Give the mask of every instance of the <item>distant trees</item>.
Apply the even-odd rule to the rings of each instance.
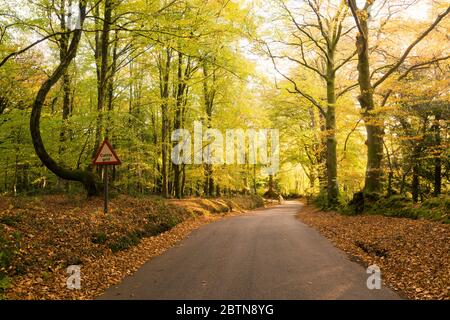
[[[270,41],[265,43],[268,54],[273,61],[274,66],[282,76],[292,84],[293,89],[287,88],[290,92],[298,94],[307,100],[319,113],[324,122],[323,133],[325,142],[324,147],[326,190],[327,201],[330,208],[334,207],[338,201],[339,191],[337,173],[338,167],[336,129],[336,100],[353,87],[352,85],[342,88],[337,88],[337,73],[342,68],[355,56],[355,50],[346,50],[342,39],[353,31],[354,27],[345,22],[349,12],[344,0],[335,4],[331,1],[307,0],[304,6],[295,11],[289,7],[288,1],[277,0],[281,13],[289,25],[286,32],[279,38],[273,40],[273,46],[277,47],[281,45],[283,49],[271,49]],[[279,70],[278,63],[283,59],[293,62],[299,67],[312,72],[323,82],[325,95],[317,97],[309,90],[302,87],[295,78],[287,75]],[[273,50],[280,51],[284,49],[284,52],[278,53]]]
[[[397,93],[390,98],[393,106],[390,117],[386,119],[387,142],[385,146],[389,161],[390,174],[393,178],[388,181],[388,189],[390,195],[395,193],[404,195],[409,191],[414,202],[420,201],[430,195],[439,196],[442,191],[442,179],[448,181],[448,123],[442,119],[448,119],[450,115],[450,106],[448,98],[448,79],[444,76],[449,64],[436,62],[424,69],[418,69],[411,71],[391,88]],[[390,143],[392,147],[388,147],[389,141],[395,138],[399,139],[399,143],[395,145]],[[442,168],[447,168],[445,173]]]

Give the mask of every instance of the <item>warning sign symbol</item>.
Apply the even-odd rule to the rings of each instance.
[[[100,147],[97,152],[93,162],[96,165],[117,165],[121,164],[121,162],[111,145],[107,139],[105,139]]]

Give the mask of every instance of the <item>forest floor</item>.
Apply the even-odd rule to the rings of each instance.
[[[110,286],[118,283],[127,275],[131,274],[151,258],[160,254],[176,244],[200,226],[217,220],[229,215],[235,215],[264,205],[262,198],[249,196],[238,196],[233,198],[165,200],[156,197],[136,198],[125,196],[119,196],[111,200],[109,213],[104,215],[102,198],[87,200],[82,197],[74,197],[56,195],[28,198],[0,197],[0,277],[3,272],[2,286],[7,288],[0,291],[0,299],[91,299],[97,296]],[[67,288],[67,268],[71,265],[81,265],[81,290],[71,290]]]
[[[331,241],[338,248],[346,252],[352,259],[366,266],[375,264],[380,267],[382,280],[387,286],[411,299],[450,299],[450,225],[424,220],[414,220],[406,218],[396,218],[377,215],[346,216],[333,212],[322,212],[318,209],[308,205],[299,212],[298,217],[301,221],[314,228]]]

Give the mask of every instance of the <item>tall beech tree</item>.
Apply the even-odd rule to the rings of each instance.
[[[110,37],[112,20],[112,16],[115,0],[104,0],[104,12],[102,17],[100,14],[100,4],[95,7],[96,30],[95,31],[95,49],[94,53],[96,66],[97,84],[97,113],[98,111],[94,145],[93,149],[94,155],[101,143],[104,132],[103,115],[107,101],[108,93],[108,80],[111,76],[111,66],[109,65],[110,57]]]
[[[305,2],[305,6],[302,10],[306,11],[308,15],[300,14],[296,17],[295,13],[284,0],[279,0],[278,3],[292,26],[291,37],[286,40],[274,40],[275,44],[291,47],[290,53],[295,51],[296,55],[287,53],[275,54],[266,43],[267,50],[277,71],[294,86],[294,90],[289,91],[300,95],[318,109],[321,118],[325,119],[325,124],[323,132],[325,139],[326,178],[327,200],[329,206],[333,207],[337,204],[339,192],[337,176],[338,163],[337,158],[336,119],[336,106],[337,100],[355,86],[352,85],[338,89],[336,84],[337,72],[349,62],[356,55],[354,51],[347,52],[338,46],[344,37],[353,31],[354,27],[345,25],[345,21],[348,16],[348,9],[343,0],[336,5],[332,3],[315,0],[309,0]],[[323,81],[326,87],[325,99],[319,99],[306,89],[302,88],[294,78],[285,74],[276,66],[279,59],[286,59],[305,69],[314,73]],[[320,12],[328,5],[327,15]]]
[[[216,83],[217,79],[217,66],[211,65],[208,61],[206,56],[202,61],[203,83],[203,89],[204,109],[206,117],[204,122],[207,129],[212,128],[212,121],[213,113],[217,91]],[[205,177],[204,186],[204,193],[208,196],[212,196],[214,193],[213,165],[209,163],[204,163],[204,173]],[[214,58],[210,59],[214,61]]]
[[[374,96],[375,90],[393,74],[406,60],[415,46],[423,40],[450,12],[450,5],[445,11],[438,15],[432,24],[427,28],[413,41],[408,46],[394,63],[377,69],[380,70],[387,70],[377,79],[372,79],[373,75],[371,69],[369,43],[370,37],[369,21],[370,23],[371,9],[375,0],[367,0],[363,7],[359,8],[355,0],[348,0],[348,5],[350,8],[359,32],[356,37],[356,45],[358,57],[358,81],[360,92],[358,99],[361,108],[367,134],[367,163],[364,190],[365,195],[371,194],[376,198],[382,191],[383,165],[382,167],[384,126],[383,120],[377,112],[377,108]],[[387,103],[384,100],[382,104]]]

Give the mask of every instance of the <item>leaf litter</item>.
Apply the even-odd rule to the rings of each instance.
[[[14,257],[6,272],[11,280],[11,285],[3,294],[4,299],[92,299],[99,295],[107,288],[120,282],[124,277],[133,273],[147,261],[174,246],[196,229],[203,225],[231,215],[243,214],[248,210],[264,205],[261,198],[248,196],[237,196],[233,198],[166,200],[157,197],[135,198],[127,196],[119,196],[111,200],[111,210],[105,215],[102,210],[102,198],[88,200],[81,197],[71,197],[59,195],[53,195],[26,199],[2,197],[0,203],[0,226],[14,247]],[[67,280],[70,275],[66,273],[68,265],[80,265],[81,285],[80,290],[67,288]]]
[[[346,252],[350,257],[366,266],[374,264],[380,267],[383,282],[389,287],[410,299],[433,300],[450,300],[450,225],[426,220],[414,220],[406,218],[397,218],[374,215],[347,216],[332,212],[323,212],[310,205],[304,207],[298,214],[298,218],[306,224],[316,229],[327,238],[338,248]]]

